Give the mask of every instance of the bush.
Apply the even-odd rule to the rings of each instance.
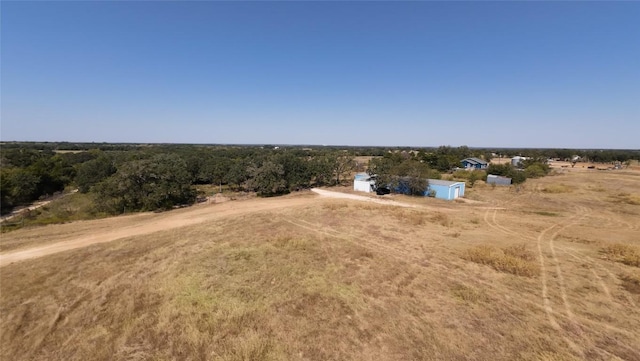
[[[537,178],[545,176],[547,173],[541,164],[535,164],[528,166],[524,171],[527,178]]]

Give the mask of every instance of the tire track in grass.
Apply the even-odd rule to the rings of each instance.
[[[594,266],[605,272],[609,278],[611,278],[615,283],[619,280],[614,273],[604,266],[600,264],[594,259],[591,257],[586,255],[582,255],[574,251],[567,248],[561,247],[557,247],[562,251],[576,259],[586,263],[593,269],[593,265]],[[630,306],[635,308],[639,307],[638,306],[626,290],[623,294],[629,303]],[[603,281],[603,286],[607,288],[610,294],[610,290],[599,275],[597,276]]]
[[[563,329],[557,321],[554,315],[548,288],[547,271],[544,254],[542,248],[543,239],[547,233],[561,225],[562,222],[558,222],[540,232],[536,239],[539,259],[541,270],[541,290],[543,302],[543,309],[544,309],[551,327],[555,329],[574,352],[584,358],[585,354],[583,349],[565,335]],[[575,316],[568,305],[568,300],[566,295],[566,291],[564,287],[564,281],[559,270],[559,263],[554,254],[554,260],[556,264],[556,272],[560,274],[560,284],[561,294],[568,320],[576,326]],[[497,210],[494,211],[492,218],[493,223],[489,221],[489,209],[485,213],[485,222],[494,229],[498,230],[507,235],[516,235],[522,237],[528,238],[528,237],[499,225],[496,220]],[[562,230],[565,226],[552,235],[552,240]],[[514,200],[517,197],[513,197],[509,202]],[[549,247],[553,247],[552,242]],[[572,218],[576,218],[575,214]],[[554,250],[552,249],[552,255]]]
[[[416,261],[424,261],[420,257],[416,257],[411,250],[400,250],[382,243],[373,241],[370,235],[361,232],[361,237],[354,232],[348,234],[358,237],[359,242],[345,236],[344,232],[332,228],[324,225],[312,223],[305,220],[297,219],[294,221],[288,219],[288,222],[299,227],[326,235],[335,238],[344,239],[373,251],[380,251],[380,248],[392,251],[394,258],[403,261],[410,259]],[[469,275],[462,270],[448,267],[443,264],[438,264],[430,260],[429,264],[436,267],[441,271],[438,275],[447,279],[451,282],[456,282],[470,288],[478,287],[463,280],[468,279]],[[583,316],[574,315],[574,318],[578,318],[582,322],[607,329],[611,332],[616,332],[631,338],[637,335],[626,330],[616,327],[604,322],[589,319]],[[504,301],[516,308],[520,307],[525,304],[532,308],[540,308],[545,309],[540,304],[522,297],[508,299]],[[490,295],[497,296],[499,292],[495,290],[496,284],[492,282],[484,281],[476,278],[472,281],[483,286],[488,290]],[[557,313],[551,309],[552,316],[570,321],[567,315],[563,313]],[[621,344],[624,348],[637,352],[631,347]],[[524,322],[517,317],[512,315],[512,317],[519,322]],[[368,248],[363,243],[369,244]],[[600,351],[610,354],[605,350]]]
[[[580,326],[575,320],[575,316],[568,298],[566,290],[566,282],[560,266],[560,262],[557,256],[554,245],[554,241],[558,234],[563,231],[579,223],[579,222],[583,217],[583,215],[576,220],[556,230],[549,238],[548,242],[555,268],[562,299],[564,304],[565,312],[576,330],[580,330]],[[583,211],[579,209],[575,212]]]
[[[615,304],[614,298],[613,298],[609,288],[604,281],[600,275],[598,275],[592,265],[585,261],[585,259],[576,255],[565,248],[561,247],[557,247],[557,249],[566,254],[581,262],[589,264],[590,270],[598,282],[601,288],[611,303]]]
[[[555,329],[569,346],[570,348],[584,359],[585,355],[581,347],[580,347],[565,335],[563,329],[556,320],[553,314],[553,310],[548,292],[547,279],[546,273],[547,273],[542,247],[542,242],[545,234],[558,226],[560,224],[554,224],[541,232],[537,238],[537,243],[538,253],[541,270],[541,290],[544,308],[551,327]]]
[[[594,321],[582,316],[578,317],[573,312],[566,291],[564,278],[561,269],[559,260],[555,252],[555,238],[564,230],[580,223],[591,211],[585,207],[576,207],[575,215],[569,219],[569,224],[563,226],[555,231],[549,238],[549,245],[555,265],[556,273],[557,274],[562,298],[565,311],[563,316],[572,324],[577,331],[581,331],[580,324],[586,322],[601,325],[607,329],[627,333],[628,332],[604,322]],[[543,304],[551,325],[555,328],[554,324],[559,327],[558,331],[562,332],[562,328],[554,318],[560,315],[553,310],[548,292],[548,282],[546,276],[546,268],[544,264],[544,256],[542,250],[542,240],[546,234],[554,228],[560,226],[562,222],[559,222],[542,231],[538,237],[538,249],[541,265]],[[492,218],[494,228],[501,230],[506,234],[511,235],[516,235],[530,239],[528,236],[519,234],[497,223],[496,212]],[[583,340],[587,342],[594,351],[606,354],[610,356],[618,357],[603,349],[595,345],[581,332],[580,335]],[[578,345],[563,335],[563,339],[569,344],[572,349],[582,356],[585,352]],[[637,350],[623,343],[618,344],[637,353]],[[605,282],[601,283],[606,287]],[[625,296],[630,297],[625,292]],[[632,304],[636,305],[631,299]]]

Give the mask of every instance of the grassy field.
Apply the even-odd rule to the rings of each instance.
[[[404,208],[347,200],[321,198],[307,194],[268,199],[249,199],[202,206],[159,214],[146,214],[19,230],[3,235],[0,244],[1,253],[141,225],[166,224],[176,217],[194,221],[182,227],[167,228],[0,267],[0,360],[517,360],[640,360],[640,207],[637,203],[640,172],[569,172],[528,182],[519,189],[487,186],[479,181],[471,192],[473,201],[463,203],[396,196],[392,199],[418,207]]]

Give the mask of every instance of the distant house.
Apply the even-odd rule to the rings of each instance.
[[[375,176],[372,176],[366,173],[357,173],[354,178],[354,191],[368,192],[373,192],[375,189]]]
[[[481,159],[472,157],[473,158],[467,158],[461,161],[462,164],[464,168],[469,169],[486,169],[488,165],[489,164],[485,161]]]
[[[452,200],[464,196],[465,188],[465,183],[463,182],[448,181],[436,179],[428,179],[428,185],[424,192],[424,196],[432,196],[439,199]],[[398,186],[393,189],[395,193],[410,194],[409,185],[405,183],[401,180],[398,185]]]
[[[509,186],[507,185],[511,185],[512,179],[507,177],[489,174],[487,177],[486,183],[489,184],[504,185]]]

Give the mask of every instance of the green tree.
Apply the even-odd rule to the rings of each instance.
[[[116,172],[116,169],[112,159],[106,155],[102,154],[96,158],[78,165],[76,175],[75,182],[78,186],[78,188],[81,193],[85,193],[89,192],[91,187],[107,178]]]
[[[236,190],[240,189],[245,182],[249,179],[248,169],[250,165],[247,159],[234,159],[230,165],[229,169],[224,178],[226,183],[231,187]]]
[[[346,154],[335,153],[328,156],[328,161],[335,177],[335,184],[338,185],[341,183],[341,179],[343,180],[355,167],[355,160],[353,156]]]
[[[469,185],[472,189],[473,187],[477,181],[481,179],[486,178],[486,174],[485,173],[481,171],[476,171],[474,170],[470,172],[468,180],[469,184]]]
[[[191,185],[191,176],[187,168],[186,162],[178,156],[173,154],[160,154],[151,158],[128,162],[121,166],[114,175],[94,187],[98,197],[98,203],[106,211],[112,213],[119,213],[128,210],[148,210],[169,209],[176,205],[192,203],[195,199],[195,192]]]
[[[281,164],[278,164],[271,161],[266,161],[260,166],[250,166],[248,172],[249,170],[250,177],[247,183],[247,187],[257,192],[259,196],[267,197],[282,194],[288,191],[284,168]]]
[[[326,156],[316,156],[310,161],[309,168],[310,172],[310,176],[317,186],[321,186],[329,184],[333,178],[333,173],[332,166],[328,157]]]
[[[272,161],[281,165],[284,173],[283,176],[286,183],[285,187],[291,191],[309,187],[312,176],[312,171],[308,161],[304,158],[295,155],[290,152],[279,153]]]

